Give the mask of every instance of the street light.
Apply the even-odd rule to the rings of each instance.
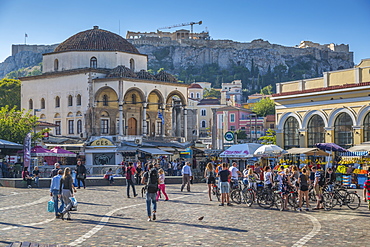
[[[36,112],[40,112],[42,110],[40,109],[33,109],[34,113],[34,116],[36,116]],[[36,124],[34,127],[34,138],[36,135]],[[36,145],[36,139],[34,139],[34,148]]]

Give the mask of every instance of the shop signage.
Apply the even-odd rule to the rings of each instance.
[[[230,131],[229,131],[225,133],[224,137],[226,141],[233,141],[234,139],[234,133]]]
[[[112,143],[113,142],[105,138],[101,138],[97,140],[96,140],[91,143],[91,146],[114,146],[114,144]]]

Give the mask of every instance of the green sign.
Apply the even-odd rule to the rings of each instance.
[[[233,141],[234,139],[234,133],[230,131],[229,131],[225,133],[224,137],[226,141]]]

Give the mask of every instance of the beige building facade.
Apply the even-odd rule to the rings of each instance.
[[[276,122],[277,144],[284,148],[301,147],[313,147],[317,143],[335,143],[345,148],[364,142],[370,141],[370,59],[363,59],[361,63],[353,68],[349,69],[327,72],[324,73],[322,77],[289,82],[277,83],[276,94],[274,94],[272,99],[276,102]]]
[[[114,136],[117,140],[123,137],[187,138],[187,85],[178,83],[175,77],[163,71],[156,75],[152,75],[147,72],[147,56],[139,53],[133,45],[120,36],[95,26],[94,28],[79,33],[69,38],[58,46],[53,53],[43,54],[43,75],[21,78],[22,84],[21,92],[22,96],[21,104],[22,108],[29,109],[44,121],[54,123],[58,126],[50,133],[56,136],[79,137],[87,138],[93,136]]]

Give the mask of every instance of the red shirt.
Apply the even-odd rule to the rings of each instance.
[[[136,169],[132,166],[133,167],[128,167],[127,170],[126,177],[127,179],[131,179],[132,175],[134,175],[136,173]],[[130,174],[129,172],[130,170]]]
[[[367,191],[367,200],[370,200],[370,179],[369,179],[364,183],[364,187]]]

